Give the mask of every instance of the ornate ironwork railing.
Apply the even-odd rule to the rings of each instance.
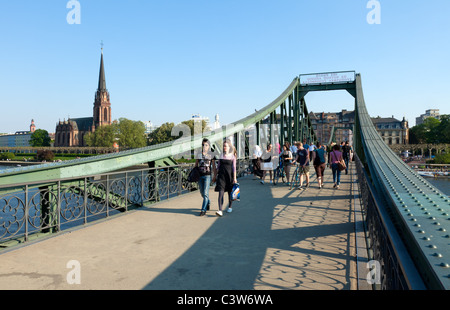
[[[9,245],[28,241],[31,237],[58,232],[117,214],[184,194],[197,189],[197,184],[188,182],[187,177],[194,164],[187,164],[160,168],[124,171],[80,178],[59,180],[43,183],[28,183],[20,184],[13,188],[0,187],[0,247],[5,247]],[[250,159],[238,159],[237,164],[237,176],[250,173]]]
[[[399,236],[394,228],[390,218],[380,206],[379,200],[366,172],[357,154],[354,154],[359,186],[361,203],[366,233],[366,239],[368,252],[370,260],[376,262],[379,269],[373,273],[373,283],[373,289],[390,290],[424,289],[423,284],[418,274],[413,268],[413,264],[408,256]]]

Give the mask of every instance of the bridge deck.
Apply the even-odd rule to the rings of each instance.
[[[205,217],[197,217],[202,199],[197,191],[149,208],[145,208],[99,223],[19,248],[0,255],[0,289],[198,289],[202,290],[217,289],[243,290],[254,289],[358,289],[357,255],[355,226],[354,197],[351,174],[341,176],[341,189],[333,190],[331,170],[326,168],[325,187],[319,190],[313,176],[311,186],[306,190],[290,190],[285,186],[262,185],[250,176],[240,179],[242,200],[234,204],[233,212],[220,218],[215,216],[217,194],[211,190],[212,208]],[[65,265],[72,260],[79,261],[81,268],[81,285],[68,285],[66,277],[71,269]]]

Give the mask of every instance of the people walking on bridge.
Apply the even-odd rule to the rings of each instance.
[[[297,152],[298,148],[297,149],[298,142],[296,141],[295,140],[291,146],[290,145],[290,150],[294,156]]]
[[[330,159],[331,167],[333,175],[333,180],[334,184],[333,188],[339,189],[341,172],[339,169],[338,164],[342,159],[342,153],[340,150],[340,145],[337,144],[333,146],[333,150],[330,154]]]
[[[211,181],[211,172],[215,172],[213,173],[216,174],[216,168],[214,155],[211,151],[211,145],[209,140],[205,138],[202,142],[202,151],[196,154],[196,160],[195,167],[198,167],[200,175],[200,178],[198,182],[199,188],[200,193],[203,199],[202,207],[201,209],[200,216],[204,216],[206,213],[206,211],[210,209],[210,205],[209,192]]]
[[[261,161],[262,151],[260,146],[259,145],[255,145],[254,148],[252,161],[253,165],[253,169],[254,179],[255,181],[258,177],[261,179],[263,175],[263,172],[261,168]]]
[[[292,164],[293,156],[291,151],[290,150],[289,144],[287,141],[283,146],[283,152],[281,153],[283,168],[286,175],[287,180],[287,184],[288,186],[290,185],[289,180],[290,182],[290,169]]]
[[[272,161],[272,144],[269,143],[262,157],[262,164],[263,174],[261,182],[261,184],[265,184],[265,178],[266,176],[268,170],[270,174],[270,180],[269,178],[270,183],[272,183],[273,177],[273,169],[274,169]]]
[[[352,155],[352,147],[350,146],[348,141],[346,141],[344,145],[343,147],[342,145],[342,152],[343,158],[345,162],[346,166],[345,173],[347,176],[348,172],[349,161]]]
[[[320,190],[323,186],[323,178],[326,165],[326,151],[324,147],[325,146],[322,146],[320,142],[317,142],[316,148],[313,152],[313,163],[317,178]]]
[[[305,189],[306,188],[308,188],[310,184],[309,183],[309,177],[310,163],[309,150],[305,148],[303,144],[299,142],[298,146],[298,150],[296,156],[296,161],[297,163],[300,167],[300,182],[297,188],[302,190],[303,180],[303,175],[305,175],[306,181]]]
[[[213,178],[213,182],[216,182],[215,191],[219,193],[218,200],[218,207],[219,209],[216,213],[217,216],[223,216],[223,210],[224,195],[226,191],[228,194],[228,199],[229,203],[228,207],[227,212],[232,212],[232,199],[231,195],[233,184],[237,183],[236,166],[236,150],[229,139],[226,139],[223,144],[223,153],[219,157],[217,172]]]

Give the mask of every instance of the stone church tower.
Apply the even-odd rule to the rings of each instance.
[[[103,48],[102,50],[100,68],[98,88],[96,92],[95,97],[93,112],[93,131],[100,126],[105,125],[111,125],[112,120],[111,119],[111,109],[110,96],[106,86],[105,74],[103,58]]]
[[[95,129],[103,125],[111,125],[112,121],[111,116],[111,107],[110,96],[106,86],[105,71],[103,57],[103,47],[102,49],[100,67],[98,88],[96,92],[93,110],[93,117],[75,118],[70,118],[61,122],[60,120],[57,124],[55,134],[55,147],[81,147],[85,146],[84,137],[87,134],[95,131]]]

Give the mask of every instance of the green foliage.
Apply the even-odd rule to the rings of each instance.
[[[196,125],[194,120],[184,121],[176,127],[174,123],[170,123],[168,122],[162,125],[151,133],[149,135],[149,145],[154,145],[172,141],[190,134],[191,135],[198,134],[204,131],[206,127],[206,121],[202,120],[201,127],[197,124]]]
[[[38,129],[31,135],[30,141],[30,145],[34,147],[46,147],[50,146],[51,140],[46,130]]]
[[[96,128],[95,132],[87,134],[84,137],[86,145],[94,147],[112,147],[114,141],[115,135],[115,129],[114,124],[112,125],[107,125]]]
[[[410,144],[426,144],[428,143],[433,144],[446,143],[450,143],[450,115],[442,115],[440,120],[433,118],[428,118],[424,120],[423,124],[417,125],[410,129]]]
[[[121,148],[129,149],[138,148],[146,146],[147,142],[145,134],[145,126],[143,122],[139,121],[135,121],[129,120],[125,118],[120,118],[119,123],[111,125],[116,127],[115,134],[116,132],[116,138],[118,139],[118,143]]]
[[[45,160],[46,161],[53,161],[53,160],[55,156],[53,152],[49,150],[42,150],[38,151],[36,156],[37,160],[41,161]]]
[[[149,134],[148,139],[149,137],[149,145],[154,145],[163,143],[175,140],[176,137],[173,137],[171,133],[174,126],[175,126],[174,123],[168,123],[168,122],[163,124],[158,128]]]
[[[95,132],[85,135],[85,144],[92,147],[112,147],[115,141],[117,141],[121,149],[129,149],[142,147],[146,146],[145,126],[143,122],[129,120],[125,118],[120,118],[119,121],[112,124],[96,128]]]
[[[433,163],[436,164],[450,164],[450,154],[443,154],[435,156]]]
[[[13,160],[15,157],[14,153],[6,152],[4,153],[0,153],[0,160]]]

